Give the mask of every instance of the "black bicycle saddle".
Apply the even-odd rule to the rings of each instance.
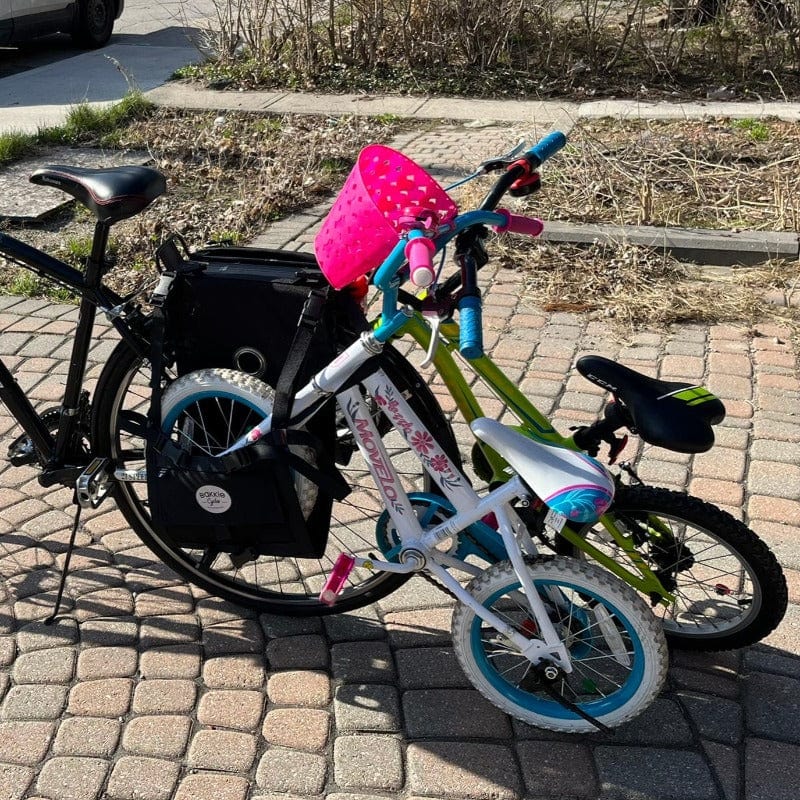
[[[164,175],[152,168],[141,166],[127,166],[99,169],[57,165],[38,168],[28,179],[35,184],[52,186],[67,192],[92,211],[99,221],[112,223],[131,217],[144,209],[154,200],[166,191],[166,181]]]
[[[712,426],[721,422],[725,415],[725,407],[719,399],[703,387],[686,383],[657,380],[644,375],[602,356],[590,355],[579,359],[576,366],[579,372],[590,381],[610,391],[628,413],[636,433],[646,442],[678,452],[691,453],[704,452],[710,449],[715,441]]]

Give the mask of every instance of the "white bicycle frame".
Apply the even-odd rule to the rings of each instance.
[[[428,530],[423,530],[378,432],[359,386],[337,391],[369,358],[380,352],[381,346],[370,334],[364,334],[318,374],[297,393],[292,409],[292,419],[303,419],[304,413],[310,412],[321,398],[334,394],[359,449],[363,455],[400,538],[401,548],[397,563],[355,556],[355,565],[366,569],[405,573],[426,569],[439,579],[450,592],[502,635],[534,665],[546,660],[567,672],[573,671],[568,651],[556,632],[543,601],[533,584],[518,539],[522,539],[531,555],[536,550],[525,527],[510,505],[511,501],[529,498],[530,492],[518,475],[483,497],[479,496],[383,371],[378,369],[360,382],[408,444],[457,513]],[[476,600],[446,569],[455,566],[469,573],[480,574],[481,570],[437,549],[437,545],[492,513],[497,520],[499,533],[521,586],[520,599],[524,596],[538,627],[542,639],[526,637]],[[223,455],[245,446],[270,430],[271,417],[267,417],[252,431],[232,446]]]

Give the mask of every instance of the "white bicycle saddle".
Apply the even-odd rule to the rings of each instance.
[[[574,522],[587,523],[596,521],[611,505],[614,495],[614,484],[612,476],[598,461],[582,453],[558,446],[546,444],[527,437],[497,421],[486,418],[478,418],[469,425],[475,435],[502,456],[519,476],[547,506]]]

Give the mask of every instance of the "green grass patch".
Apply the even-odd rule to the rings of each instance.
[[[72,303],[77,301],[77,296],[70,290],[52,282],[41,278],[32,272],[21,269],[4,289],[8,294],[30,298],[39,297],[46,297],[55,301]]]
[[[154,107],[140,92],[132,92],[118,103],[106,108],[99,108],[83,103],[71,108],[63,125],[40,129],[37,139],[41,144],[66,144],[71,145],[98,140],[100,144],[108,145],[114,142],[110,138],[121,128],[138,119],[149,114]]]
[[[8,163],[19,159],[29,154],[34,151],[37,139],[36,135],[13,131],[6,133],[0,134],[0,165]]]
[[[762,121],[750,118],[733,120],[731,124],[733,128],[746,134],[752,141],[757,142],[767,141],[770,136],[769,126]]]

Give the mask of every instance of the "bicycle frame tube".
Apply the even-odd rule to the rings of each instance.
[[[79,294],[81,301],[62,406],[64,424],[60,424],[56,438],[48,429],[5,365],[0,360],[0,398],[23,429],[30,436],[40,464],[51,467],[59,466],[73,454],[67,452],[76,418],[97,306],[106,309],[121,302],[120,296],[100,285],[102,261],[108,234],[107,226],[98,223],[85,276],[67,264],[44,253],[6,234],[0,233],[0,253],[14,263],[30,270]]]

